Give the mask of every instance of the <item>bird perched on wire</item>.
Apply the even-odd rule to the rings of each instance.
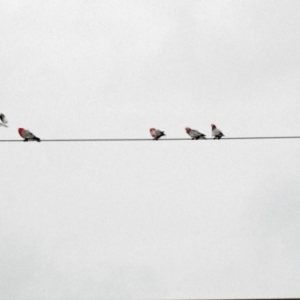
[[[220,139],[225,135],[220,131],[222,130],[220,130],[215,126],[217,125],[211,124],[212,130],[212,135],[214,138],[215,139]]]
[[[153,138],[153,140],[157,140],[163,136],[165,136],[165,135],[164,131],[160,131],[160,130],[154,128],[150,128],[150,133]]]
[[[6,125],[8,122],[8,121],[3,113],[0,113],[0,119],[1,121],[0,126],[9,127]]]
[[[192,129],[188,127],[185,128],[187,134],[193,139],[191,140],[206,139],[205,135],[196,130]]]
[[[21,137],[24,138],[24,142],[31,141],[35,141],[40,142],[41,140],[28,130],[27,130],[23,128],[19,128],[18,131]]]

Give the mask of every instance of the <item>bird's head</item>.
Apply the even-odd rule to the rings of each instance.
[[[24,131],[24,128],[18,128],[19,135],[20,134]]]
[[[150,128],[149,132],[150,131],[151,132],[155,131],[155,128]]]
[[[191,128],[187,127],[185,129],[188,134],[191,130]]]
[[[212,124],[211,125],[213,131],[216,127],[216,125]]]

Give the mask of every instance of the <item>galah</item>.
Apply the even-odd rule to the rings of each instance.
[[[9,127],[6,125],[8,122],[8,121],[3,113],[0,113],[0,119],[1,121],[0,126]]]
[[[215,139],[220,139],[225,135],[220,131],[222,130],[220,130],[213,124],[211,124],[212,130],[212,135],[214,138]]]
[[[154,128],[150,128],[150,133],[153,138],[153,140],[157,140],[163,136],[165,136],[165,135],[164,131],[160,131],[160,130]]]
[[[24,138],[24,142],[31,141],[36,141],[40,142],[41,140],[33,134],[30,131],[23,128],[19,128],[18,131],[21,137]]]
[[[191,137],[192,137],[192,140],[205,139],[206,139],[204,134],[203,134],[196,130],[192,129],[188,127],[185,128],[187,134]]]

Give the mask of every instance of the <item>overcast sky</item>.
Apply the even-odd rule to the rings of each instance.
[[[209,298],[300,297],[300,179],[299,140],[210,140],[206,141],[178,141],[98,143],[1,143],[0,232],[0,299]],[[215,123],[227,137],[300,135],[300,1],[296,0],[208,0],[204,1],[150,0],[144,1],[118,0],[0,0],[0,109],[9,119],[9,128],[0,128],[0,139],[19,139],[17,127],[26,127],[42,139],[63,138],[150,138],[149,127],[163,129],[169,138],[186,138],[185,126],[191,127],[211,136],[210,124]]]

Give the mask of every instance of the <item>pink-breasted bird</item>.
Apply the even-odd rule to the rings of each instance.
[[[1,121],[0,126],[9,127],[6,125],[8,122],[8,121],[3,113],[0,113],[0,119]]]
[[[157,140],[163,136],[165,136],[165,135],[164,131],[160,131],[160,130],[154,128],[150,128],[150,133],[153,138],[153,140]]]
[[[215,126],[217,125],[211,124],[212,130],[212,135],[214,138],[215,139],[220,139],[225,135],[220,131],[222,130],[220,130]]]
[[[205,135],[196,130],[192,129],[188,127],[185,128],[187,134],[193,139],[191,140],[206,139]]]
[[[21,137],[24,138],[24,142],[31,141],[36,141],[40,142],[41,140],[33,134],[30,131],[23,128],[18,128],[18,131]]]

